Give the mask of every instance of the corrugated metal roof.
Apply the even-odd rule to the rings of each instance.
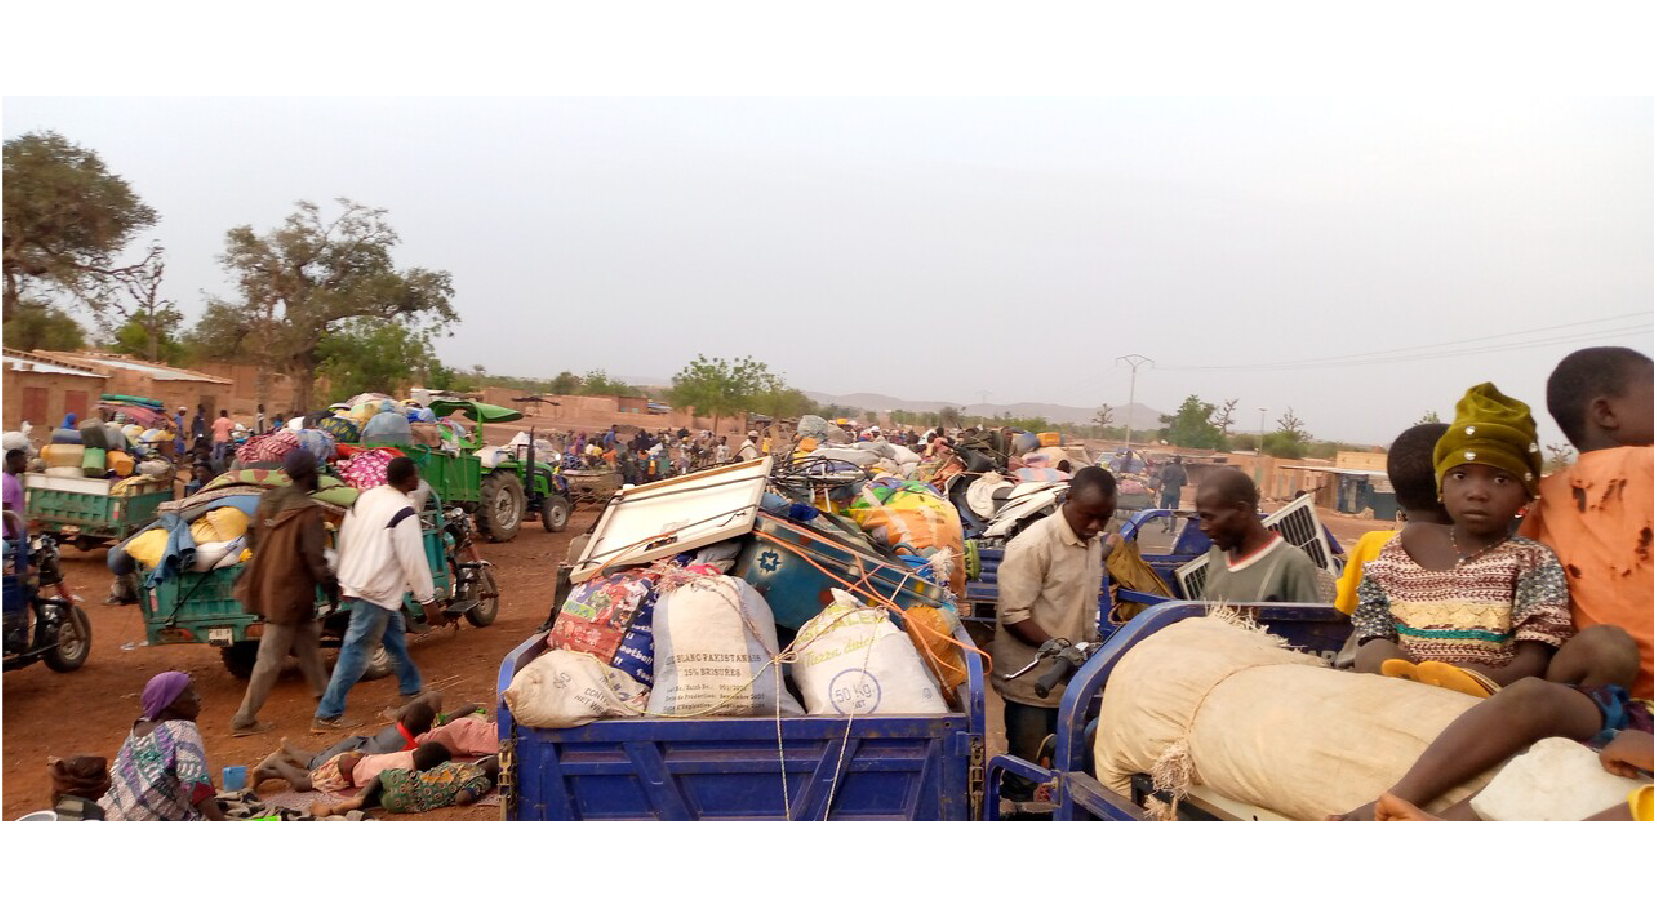
[[[201,373],[100,354],[75,354],[74,359],[107,367],[144,373],[157,381],[174,381],[203,382],[219,384],[232,384],[230,380]]]
[[[1302,470],[1324,472],[1336,474],[1386,477],[1386,472],[1368,469],[1349,469],[1326,466],[1296,465],[1282,466],[1290,470]]]
[[[12,358],[8,357],[6,362],[14,371],[59,374],[96,378],[108,378],[105,375],[86,370],[75,369],[62,365],[38,361]]]

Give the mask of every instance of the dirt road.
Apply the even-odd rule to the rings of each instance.
[[[3,819],[10,820],[49,804],[48,755],[97,754],[112,758],[139,711],[138,697],[147,679],[172,668],[192,674],[202,697],[203,712],[199,721],[212,767],[257,764],[284,734],[303,744],[314,741],[307,731],[315,705],[297,668],[286,669],[259,718],[277,723],[275,733],[236,739],[229,735],[229,720],[240,702],[245,684],[224,669],[217,649],[196,645],[143,647],[144,629],[137,606],[102,606],[111,579],[102,549],[87,554],[67,547],[63,566],[71,591],[80,596],[93,624],[94,648],[86,665],[78,672],[60,675],[39,664],[3,675],[3,719]],[[563,559],[570,539],[590,526],[596,517],[590,511],[574,515],[565,533],[549,534],[531,522],[511,544],[481,546],[484,557],[496,565],[502,600],[498,617],[489,628],[477,629],[468,624],[410,638],[410,651],[428,684],[443,681],[449,699],[492,701],[497,670],[503,656],[545,621],[554,592],[555,565]],[[395,677],[360,683],[351,691],[348,713],[370,718],[398,701]],[[439,820],[498,818],[497,807],[446,809],[418,817]]]

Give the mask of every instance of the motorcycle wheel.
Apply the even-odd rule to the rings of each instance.
[[[493,598],[479,598],[476,604],[465,613],[468,622],[479,628],[486,627],[493,623],[498,612],[499,604],[498,588],[491,570],[486,567],[478,571],[478,578],[468,585],[468,592],[473,594],[490,593],[497,593]]]
[[[360,681],[372,681],[386,677],[392,673],[393,666],[388,651],[381,645],[375,647],[369,657]]]
[[[79,606],[71,606],[67,618],[59,627],[55,644],[44,652],[42,658],[48,668],[55,672],[64,673],[75,671],[83,666],[90,654],[92,646],[92,631],[88,617]]]

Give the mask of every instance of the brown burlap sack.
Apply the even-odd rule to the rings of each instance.
[[[1292,650],[1272,635],[1220,615],[1179,622],[1149,637],[1122,658],[1105,689],[1095,747],[1095,774],[1108,788],[1126,794],[1132,774],[1147,773],[1176,794],[1197,782],[1227,797],[1298,819],[1320,819],[1371,802],[1402,776],[1443,728],[1477,701],[1472,697],[1397,679],[1335,671],[1318,658]],[[1431,808],[1440,809],[1477,791],[1488,779],[1483,777],[1447,794]]]

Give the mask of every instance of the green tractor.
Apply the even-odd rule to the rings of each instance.
[[[514,421],[523,418],[519,411],[478,401],[439,399],[428,405],[440,419],[462,410],[476,425],[470,438],[459,441],[459,455],[421,446],[399,446],[421,466],[422,477],[445,503],[461,505],[475,512],[478,530],[492,543],[513,541],[528,513],[537,513],[546,532],[560,532],[566,528],[572,511],[568,484],[555,465],[535,459],[534,432],[531,428],[530,441],[522,457],[503,458],[493,468],[485,469],[477,452],[484,448],[483,424]]]

